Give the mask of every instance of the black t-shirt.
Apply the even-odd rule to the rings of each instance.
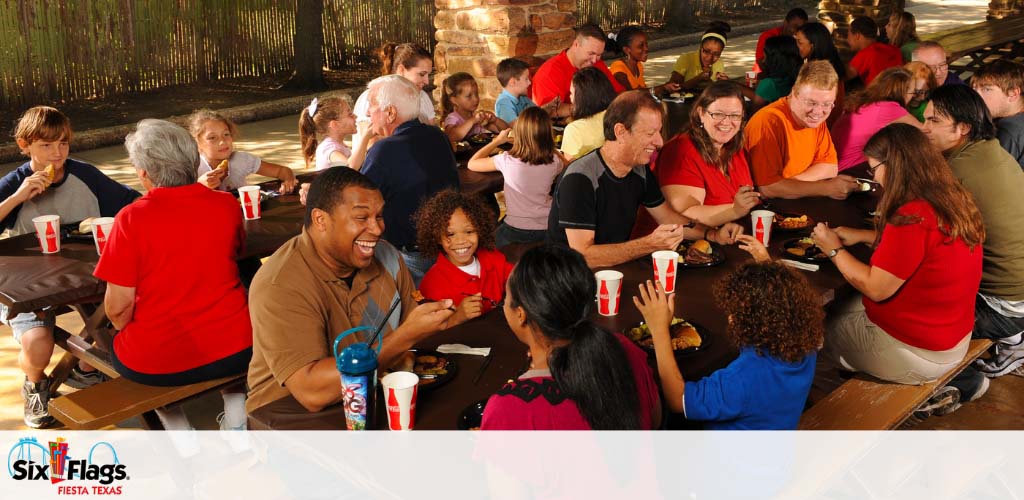
[[[1002,147],[1010,153],[1022,168],[1024,168],[1024,113],[1017,113],[1017,114],[997,120],[996,123],[998,130],[998,139]]]
[[[634,225],[638,208],[642,205],[649,208],[657,207],[665,201],[657,180],[647,165],[635,166],[625,177],[617,178],[606,165],[598,149],[571,163],[562,175],[555,188],[548,226],[548,241],[568,245],[565,229],[593,230],[595,234],[595,244],[613,244],[628,241]]]

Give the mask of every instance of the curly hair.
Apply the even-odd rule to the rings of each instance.
[[[426,255],[436,255],[443,252],[441,241],[448,229],[452,214],[458,209],[462,209],[478,233],[478,249],[495,249],[495,214],[478,195],[461,193],[453,190],[443,190],[424,202],[414,216],[417,229],[417,242],[420,252]]]
[[[714,288],[714,295],[719,307],[727,313],[730,319],[727,329],[727,337],[737,348],[754,347],[759,355],[768,355],[790,363],[797,362],[821,347],[824,336],[824,311],[809,282],[803,277],[779,262],[747,263],[718,282]]]

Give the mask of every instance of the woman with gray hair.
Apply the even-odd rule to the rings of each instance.
[[[210,190],[197,182],[198,150],[193,138],[182,128],[165,120],[143,120],[125,140],[129,158],[147,194],[121,211],[115,220],[94,275],[107,283],[104,304],[105,312],[119,333],[114,337],[112,357],[115,369],[123,376],[138,383],[160,386],[186,385],[246,372],[252,351],[252,335],[246,293],[240,281],[236,262],[246,238],[238,200],[226,193]],[[245,428],[244,394],[224,394],[225,412],[221,427]],[[191,427],[180,408],[156,411],[167,429],[187,429]]]

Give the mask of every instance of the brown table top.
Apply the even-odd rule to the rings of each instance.
[[[973,51],[987,47],[1000,45],[1024,39],[1024,15],[1019,15],[996,20],[989,20],[935,33],[922,35],[920,39],[940,43],[946,51],[950,53],[951,60],[955,60]]]
[[[416,412],[416,428],[430,430],[452,430],[457,428],[459,416],[467,407],[494,394],[506,381],[519,375],[527,367],[526,346],[518,341],[507,326],[501,311],[495,310],[482,317],[438,334],[417,347],[431,349],[442,343],[461,343],[474,347],[491,347],[493,360],[477,385],[471,383],[484,359],[478,356],[451,355],[458,366],[457,374],[446,384],[428,392],[420,392]],[[734,245],[725,248],[726,261],[718,266],[706,268],[680,268],[677,280],[676,315],[700,325],[708,334],[704,348],[695,353],[680,356],[678,360],[684,377],[689,380],[697,379],[727,365],[739,354],[724,337],[726,320],[710,292],[715,282],[750,259],[749,255]],[[290,396],[257,410],[250,422],[250,429],[344,429],[345,421],[340,404],[316,414],[309,414]],[[875,205],[875,195],[857,194],[845,201],[817,198],[798,200],[771,200],[771,207],[779,211],[804,213],[817,220],[835,226],[867,227],[862,213]],[[647,257],[613,267],[624,274],[619,316],[601,317],[594,312],[592,317],[597,324],[611,331],[620,332],[638,324],[643,319],[631,301],[641,281],[653,278],[653,268]],[[823,263],[817,272],[801,271],[820,294],[824,304],[832,301],[834,297],[852,293],[852,289],[831,263]],[[798,233],[772,232],[770,251],[775,258],[785,257],[781,243],[789,238],[806,235],[809,229]],[[502,249],[512,262],[517,260],[525,248],[519,246]],[[386,416],[379,405],[376,428],[386,428]],[[869,253],[867,248],[860,246],[851,251],[865,261]],[[749,217],[744,223],[749,231]]]

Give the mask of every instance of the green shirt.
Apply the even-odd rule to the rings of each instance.
[[[986,238],[983,245],[983,272],[980,287],[980,293],[1010,301],[1024,301],[1024,231],[1021,227],[1024,216],[1024,205],[1021,201],[1021,196],[1024,191],[1024,172],[1013,157],[1008,154],[995,139],[968,143],[953,150],[948,156],[949,165],[953,173],[972,194],[981,214],[986,230]]]
[[[789,94],[792,88],[793,81],[789,79],[777,78],[767,78],[760,81],[757,86],[755,93],[766,101],[767,105]]]

